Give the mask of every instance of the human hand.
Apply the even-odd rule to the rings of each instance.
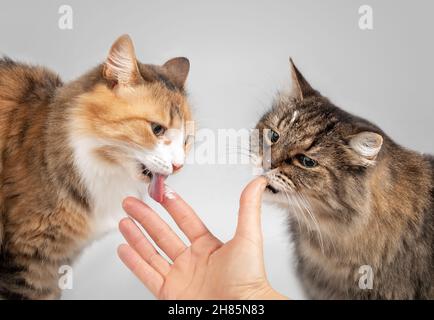
[[[233,238],[225,244],[212,235],[190,206],[174,192],[172,197],[165,197],[162,204],[192,244],[187,247],[170,227],[148,206],[139,200],[131,197],[124,200],[123,207],[131,217],[140,223],[156,244],[174,263],[170,263],[161,256],[136,225],[131,218],[123,218],[118,227],[128,243],[118,247],[118,255],[125,264],[158,299],[286,299],[271,287],[266,277],[263,256],[263,247],[260,215],[262,194],[267,182],[264,177],[259,177],[248,184],[241,195],[237,229]]]

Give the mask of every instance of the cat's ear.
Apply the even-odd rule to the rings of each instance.
[[[350,148],[356,152],[364,161],[365,164],[369,164],[376,159],[377,156],[381,149],[383,143],[383,139],[380,134],[368,131],[364,131],[350,137],[349,144]]]
[[[168,60],[163,66],[167,71],[172,81],[177,87],[181,89],[184,87],[189,71],[190,67],[190,63],[188,59],[184,57],[179,57]]]
[[[296,99],[300,101],[310,96],[318,95],[319,93],[311,87],[311,86],[303,76],[301,73],[295,65],[292,59],[293,58],[289,58],[290,64],[292,83],[292,94]]]
[[[127,86],[133,85],[139,82],[141,78],[137,63],[134,47],[131,38],[127,35],[123,35],[115,41],[111,47],[103,68],[103,76],[107,79],[115,82],[120,85]]]

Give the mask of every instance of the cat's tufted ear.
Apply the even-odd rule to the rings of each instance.
[[[172,81],[178,88],[182,89],[184,86],[189,72],[190,66],[189,60],[187,58],[183,57],[179,57],[168,60],[163,66],[167,71]]]
[[[376,133],[367,131],[364,131],[350,137],[349,144],[350,148],[356,152],[363,160],[364,164],[371,164],[376,158],[378,154],[381,149],[383,143],[383,139],[381,135]]]
[[[138,83],[141,78],[137,63],[133,42],[129,36],[125,34],[118,38],[111,47],[103,68],[103,75],[107,80],[111,80],[120,85],[126,86],[130,86]]]
[[[290,59],[290,63],[292,83],[292,94],[296,99],[300,101],[310,96],[319,95],[317,91],[313,89],[295,65],[291,57]]]

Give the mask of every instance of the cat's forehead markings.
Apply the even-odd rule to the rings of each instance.
[[[290,122],[290,125],[292,125],[296,120],[298,116],[298,112],[299,111],[295,110],[292,115]]]
[[[169,112],[171,124],[175,119],[179,118],[182,118],[180,107],[174,104],[172,104],[171,103]]]
[[[276,124],[278,124],[281,119],[278,114],[274,113],[271,118],[269,117],[268,117],[271,122],[271,123]]]
[[[170,118],[169,123],[169,127],[177,128],[181,128],[184,126],[185,118],[180,106],[173,104],[170,106],[169,115]]]

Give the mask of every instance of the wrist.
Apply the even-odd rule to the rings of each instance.
[[[247,300],[288,300],[289,298],[281,294],[275,290],[269,285],[268,284],[262,288],[259,289],[249,295],[246,299]]]
[[[271,290],[268,294],[264,296],[263,300],[288,300],[289,298],[281,294],[273,289],[271,289]]]

